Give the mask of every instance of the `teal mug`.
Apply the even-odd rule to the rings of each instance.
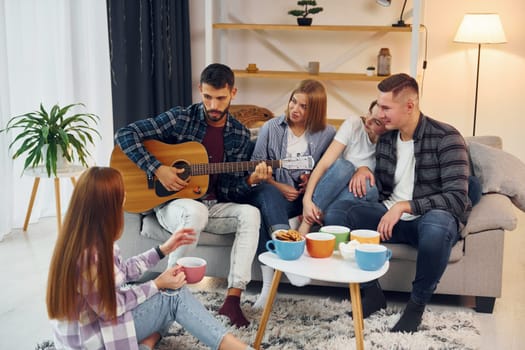
[[[373,271],[378,270],[391,258],[392,254],[391,250],[382,245],[376,244],[359,244],[355,249],[355,259],[360,269],[368,271]]]
[[[303,254],[305,247],[305,242],[304,238],[300,241],[283,241],[275,238],[266,242],[266,249],[271,252],[275,254],[280,258],[284,260],[296,260],[300,258]]]

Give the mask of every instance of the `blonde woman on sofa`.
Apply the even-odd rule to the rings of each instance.
[[[303,234],[308,233],[313,224],[322,225],[324,211],[336,200],[357,200],[361,199],[374,201],[378,201],[378,194],[374,179],[367,170],[374,171],[375,167],[375,150],[377,140],[386,130],[383,122],[379,119],[377,101],[370,103],[368,114],[359,118],[351,117],[345,120],[338,130],[332,142],[310,176],[303,198],[303,218],[298,230]]]
[[[311,156],[316,163],[322,156],[333,138],[335,131],[333,127],[327,124],[327,100],[325,87],[318,80],[302,80],[291,93],[285,114],[268,121],[261,127],[251,160],[280,160],[297,156]],[[303,170],[290,170],[283,168],[273,169],[262,162],[247,179],[247,183],[251,186],[251,190],[247,193],[247,203],[257,207],[261,213],[261,222],[259,238],[258,254],[266,251],[266,242],[271,239],[271,232],[280,229],[289,229],[289,218],[302,214],[302,197],[310,176]],[[273,274],[273,269],[262,265],[263,287],[260,295],[254,306],[257,308],[264,307]],[[302,286],[310,281],[298,276],[287,274],[288,278],[293,285]]]
[[[124,221],[123,205],[125,200],[123,180],[118,170],[105,167],[92,167],[82,174],[74,190],[64,224],[56,243],[50,266],[46,299],[48,314],[52,322],[55,345],[57,349],[131,349],[150,350],[175,321],[212,349],[252,349],[229,333],[204,307],[185,286],[186,282],[185,275],[178,265],[165,271],[153,280],[138,284],[126,284],[135,280],[150,267],[179,246],[194,243],[196,235],[193,229],[187,228],[175,232],[165,243],[124,261],[115,242],[121,237]]]

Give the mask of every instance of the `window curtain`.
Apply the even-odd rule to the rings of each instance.
[[[47,108],[57,103],[61,105],[79,102],[86,104],[85,110],[101,117],[97,127],[102,137],[91,151],[93,164],[107,165],[113,145],[109,51],[105,0],[26,0],[20,1],[0,0],[0,88],[0,128],[4,127],[10,117],[36,110],[41,102]],[[23,227],[34,178],[22,174],[23,159],[12,160],[7,147],[16,135],[0,133],[0,181],[1,185],[0,218],[0,240],[14,228]],[[32,213],[30,223],[37,221],[41,216],[56,216],[55,208],[54,185],[52,179],[43,179],[40,183]],[[72,189],[71,180],[64,178],[61,182],[62,211],[66,211]]]
[[[107,4],[111,66],[111,82],[113,101],[113,113],[115,130],[134,121],[154,116],[174,106],[191,104],[192,87],[191,82],[191,69],[189,4],[188,0],[139,0],[135,1],[119,0],[107,0]]]
[[[12,163],[8,156],[7,150],[9,142],[6,135],[3,132],[0,136],[0,164],[3,164],[0,168],[1,198],[13,198],[12,183]],[[6,42],[6,20],[4,0],[0,0],[0,77],[8,77],[7,61]],[[10,109],[9,104],[9,85],[7,79],[0,79],[0,128],[2,128],[7,122]],[[0,200],[0,211],[2,214],[0,220],[0,241],[9,233],[13,222],[12,208],[6,200]]]

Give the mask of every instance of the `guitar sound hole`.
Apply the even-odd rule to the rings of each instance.
[[[179,169],[184,169],[184,172],[178,174],[178,175],[181,179],[186,180],[189,178],[191,172],[189,164],[183,161],[178,161],[174,163],[171,166]]]

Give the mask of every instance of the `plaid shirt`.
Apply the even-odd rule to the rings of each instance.
[[[149,268],[157,264],[160,259],[154,247],[144,253],[123,261],[118,246],[114,244],[114,263],[117,300],[117,318],[116,322],[107,319],[100,309],[100,298],[96,290],[82,296],[78,321],[52,320],[52,325],[56,349],[83,349],[96,350],[101,349],[112,350],[129,349],[133,350],[138,348],[132,311],[136,307],[158,292],[156,285],[151,281],[141,284],[128,285],[127,282],[135,280],[139,277]],[[85,287],[89,281],[83,279],[79,282]],[[79,292],[87,288],[78,288]]]
[[[152,139],[171,144],[177,144],[190,141],[195,141],[202,143],[208,125],[206,120],[204,106],[201,102],[187,107],[175,107],[153,118],[144,119],[130,124],[118,130],[115,136],[116,142],[127,156],[152,178],[156,170],[162,165],[153,155],[149,153],[143,145],[143,141]],[[249,161],[254,144],[250,141],[250,131],[228,113],[224,131],[224,162],[238,162]],[[245,180],[248,172],[238,172],[219,175],[216,192],[219,202],[238,201],[249,188]]]
[[[468,187],[469,163],[466,145],[464,139],[456,129],[449,125],[438,121],[421,114],[419,121],[413,136],[415,159],[415,169],[413,198],[410,202],[412,214],[417,215],[422,215],[433,209],[439,209],[448,211],[457,218],[461,228],[466,222],[471,210],[471,203],[468,197]],[[375,174],[381,201],[387,199],[393,191],[396,165],[396,142],[399,131],[395,130],[381,135],[376,148],[376,164]]]

